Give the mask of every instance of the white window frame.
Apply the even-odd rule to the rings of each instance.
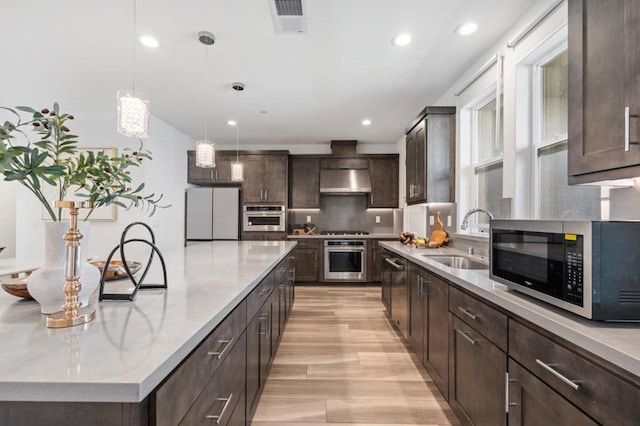
[[[500,154],[490,159],[479,161],[478,120],[478,111],[491,102],[497,100],[497,90],[496,92],[497,81],[495,80],[483,90],[475,97],[462,109],[468,114],[470,131],[467,143],[471,152],[471,156],[468,168],[468,179],[472,182],[471,186],[472,190],[468,197],[470,208],[477,208],[479,200],[479,182],[477,178],[477,170],[499,164],[504,164],[504,145]],[[475,227],[474,217],[466,232],[472,235],[478,235],[487,236],[488,230],[477,229],[476,232],[471,232],[472,226]],[[495,139],[499,139],[501,133],[500,129],[496,129]],[[500,95],[505,96],[501,88]],[[497,214],[500,212],[493,212],[492,213]],[[500,113],[498,109],[496,114]]]
[[[568,143],[568,132],[546,140],[542,140],[542,101],[543,95],[542,90],[543,66],[552,60],[561,53],[567,50],[567,41],[565,37],[564,42],[551,48],[547,48],[547,51],[542,54],[532,67],[532,129],[532,141],[531,145],[532,153],[531,158],[533,162],[531,170],[533,171],[532,182],[532,195],[533,217],[537,219],[540,218],[541,199],[540,177],[540,156],[541,152],[564,143]]]

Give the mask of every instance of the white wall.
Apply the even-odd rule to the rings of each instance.
[[[133,208],[129,210],[118,207],[116,222],[92,222],[90,239],[89,254],[101,258],[106,257],[111,249],[118,244],[121,233],[128,224],[135,221],[142,221],[151,226],[156,236],[156,241],[161,250],[182,246],[184,235],[184,191],[186,187],[186,151],[193,139],[152,115],[150,123],[150,137],[143,142],[146,148],[152,152],[153,160],[145,163],[132,173],[134,185],[144,182],[146,186],[143,192],[147,194],[152,192],[165,194],[161,204],[172,204],[169,208],[157,210],[156,214],[150,218],[144,215],[140,209]],[[119,154],[126,147],[137,149],[139,145],[138,139],[126,138],[116,133],[116,118],[115,111],[92,112],[82,112],[72,111],[76,119],[68,124],[72,132],[79,136],[79,147],[117,147]],[[33,195],[21,186],[15,184],[17,188],[16,205],[16,256],[22,258],[41,258],[44,250],[42,241],[43,231],[42,208]],[[135,258],[142,250],[131,245],[130,255],[127,251],[127,258]]]

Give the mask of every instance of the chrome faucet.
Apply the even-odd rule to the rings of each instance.
[[[490,219],[494,219],[494,215],[490,212],[487,210],[479,208],[476,208],[469,210],[465,215],[461,224],[460,229],[465,231],[468,227],[468,220],[471,215],[475,213],[482,212],[488,215]]]

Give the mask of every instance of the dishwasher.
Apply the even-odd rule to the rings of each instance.
[[[408,336],[408,304],[407,281],[407,260],[389,253],[385,253],[384,263],[386,279],[390,282],[390,288],[391,320],[405,338]]]

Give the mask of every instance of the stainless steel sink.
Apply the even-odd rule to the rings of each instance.
[[[489,268],[488,265],[475,261],[469,258],[464,256],[454,255],[432,255],[424,254],[423,257],[436,261],[445,265],[446,266],[457,269],[475,269],[486,270]]]

